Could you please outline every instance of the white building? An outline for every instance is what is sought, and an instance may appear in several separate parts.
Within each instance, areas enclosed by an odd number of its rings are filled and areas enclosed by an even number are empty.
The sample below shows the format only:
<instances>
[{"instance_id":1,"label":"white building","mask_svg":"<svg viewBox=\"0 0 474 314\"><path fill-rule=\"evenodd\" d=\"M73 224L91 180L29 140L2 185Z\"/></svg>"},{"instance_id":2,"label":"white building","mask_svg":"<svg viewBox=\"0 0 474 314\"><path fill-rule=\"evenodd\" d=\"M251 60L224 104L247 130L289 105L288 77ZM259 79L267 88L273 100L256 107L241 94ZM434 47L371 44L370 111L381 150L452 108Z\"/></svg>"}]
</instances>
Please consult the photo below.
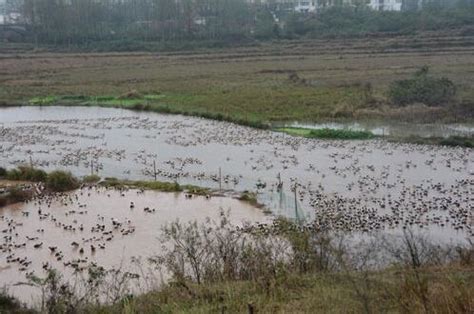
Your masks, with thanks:
<instances>
[{"instance_id":1,"label":"white building","mask_svg":"<svg viewBox=\"0 0 474 314\"><path fill-rule=\"evenodd\" d=\"M382 11L401 11L402 7L402 0L370 0L370 4L369 5L373 10Z\"/></svg>"}]
</instances>

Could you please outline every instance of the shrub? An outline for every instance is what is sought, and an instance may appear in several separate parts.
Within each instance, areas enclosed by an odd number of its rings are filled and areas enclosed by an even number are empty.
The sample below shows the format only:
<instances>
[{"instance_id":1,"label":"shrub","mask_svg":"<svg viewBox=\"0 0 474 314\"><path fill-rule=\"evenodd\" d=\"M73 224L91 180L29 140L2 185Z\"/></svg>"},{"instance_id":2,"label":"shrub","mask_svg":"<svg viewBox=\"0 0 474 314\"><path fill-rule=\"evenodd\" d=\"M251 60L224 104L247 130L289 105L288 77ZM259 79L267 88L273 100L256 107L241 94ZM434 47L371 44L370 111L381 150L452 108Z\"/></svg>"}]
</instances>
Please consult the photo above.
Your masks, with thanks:
<instances>
[{"instance_id":1,"label":"shrub","mask_svg":"<svg viewBox=\"0 0 474 314\"><path fill-rule=\"evenodd\" d=\"M422 103L431 106L437 106L445 104L453 100L456 93L456 88L453 82L446 78L435 78L428 76L428 67L424 67L415 74L413 78L404 80L397 81L391 84L389 91L389 96L392 102L397 105L402 106L415 103Z\"/></svg>"},{"instance_id":2,"label":"shrub","mask_svg":"<svg viewBox=\"0 0 474 314\"><path fill-rule=\"evenodd\" d=\"M9 171L7 171L6 178L10 180L11 180L20 181L18 180L37 182L43 182L45 181L47 177L47 173L45 171L31 167L27 166L21 166L16 169L13 169Z\"/></svg>"},{"instance_id":3,"label":"shrub","mask_svg":"<svg viewBox=\"0 0 474 314\"><path fill-rule=\"evenodd\" d=\"M95 183L101 180L100 176L96 175L88 175L83 178L83 182L86 183Z\"/></svg>"},{"instance_id":4,"label":"shrub","mask_svg":"<svg viewBox=\"0 0 474 314\"><path fill-rule=\"evenodd\" d=\"M79 185L78 181L70 172L60 171L54 171L49 174L47 178L46 185L48 188L54 191L61 192L71 190L77 188Z\"/></svg>"},{"instance_id":5,"label":"shrub","mask_svg":"<svg viewBox=\"0 0 474 314\"><path fill-rule=\"evenodd\" d=\"M246 202L247 202L253 205L257 205L258 204L257 195L254 193L247 191L245 191L240 195L239 200Z\"/></svg>"},{"instance_id":6,"label":"shrub","mask_svg":"<svg viewBox=\"0 0 474 314\"><path fill-rule=\"evenodd\" d=\"M6 293L6 291L2 291L1 293L0 291L0 313L20 313L27 312L22 306L19 301L14 298Z\"/></svg>"},{"instance_id":7,"label":"shrub","mask_svg":"<svg viewBox=\"0 0 474 314\"><path fill-rule=\"evenodd\" d=\"M0 177L2 177L6 176L7 172L7 170L5 168L1 167L0 168Z\"/></svg>"}]
</instances>

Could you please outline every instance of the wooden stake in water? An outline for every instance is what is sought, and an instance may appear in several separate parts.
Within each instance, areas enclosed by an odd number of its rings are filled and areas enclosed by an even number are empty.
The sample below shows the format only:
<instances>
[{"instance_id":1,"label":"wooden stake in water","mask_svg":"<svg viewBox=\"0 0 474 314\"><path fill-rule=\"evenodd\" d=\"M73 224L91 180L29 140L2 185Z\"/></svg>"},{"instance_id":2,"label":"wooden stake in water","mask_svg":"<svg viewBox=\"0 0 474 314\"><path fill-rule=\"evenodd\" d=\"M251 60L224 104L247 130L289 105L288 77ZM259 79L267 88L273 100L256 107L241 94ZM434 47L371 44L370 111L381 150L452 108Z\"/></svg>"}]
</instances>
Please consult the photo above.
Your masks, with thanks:
<instances>
[{"instance_id":1,"label":"wooden stake in water","mask_svg":"<svg viewBox=\"0 0 474 314\"><path fill-rule=\"evenodd\" d=\"M221 167L219 167L219 189L222 190L222 176Z\"/></svg>"},{"instance_id":2,"label":"wooden stake in water","mask_svg":"<svg viewBox=\"0 0 474 314\"><path fill-rule=\"evenodd\" d=\"M297 205L298 207L297 202L297 183L295 182L294 194L295 200L295 210L297 213Z\"/></svg>"},{"instance_id":3,"label":"wooden stake in water","mask_svg":"<svg viewBox=\"0 0 474 314\"><path fill-rule=\"evenodd\" d=\"M156 160L153 161L154 173L154 180L157 181L157 175L156 164Z\"/></svg>"},{"instance_id":4,"label":"wooden stake in water","mask_svg":"<svg viewBox=\"0 0 474 314\"><path fill-rule=\"evenodd\" d=\"M283 183L281 179L281 173L278 173L277 177L278 181L277 190L279 192L283 191L282 190Z\"/></svg>"},{"instance_id":5,"label":"wooden stake in water","mask_svg":"<svg viewBox=\"0 0 474 314\"><path fill-rule=\"evenodd\" d=\"M299 223L298 207L297 194L297 186L298 184L296 180L295 181L294 191L295 205L295 217L297 222Z\"/></svg>"}]
</instances>

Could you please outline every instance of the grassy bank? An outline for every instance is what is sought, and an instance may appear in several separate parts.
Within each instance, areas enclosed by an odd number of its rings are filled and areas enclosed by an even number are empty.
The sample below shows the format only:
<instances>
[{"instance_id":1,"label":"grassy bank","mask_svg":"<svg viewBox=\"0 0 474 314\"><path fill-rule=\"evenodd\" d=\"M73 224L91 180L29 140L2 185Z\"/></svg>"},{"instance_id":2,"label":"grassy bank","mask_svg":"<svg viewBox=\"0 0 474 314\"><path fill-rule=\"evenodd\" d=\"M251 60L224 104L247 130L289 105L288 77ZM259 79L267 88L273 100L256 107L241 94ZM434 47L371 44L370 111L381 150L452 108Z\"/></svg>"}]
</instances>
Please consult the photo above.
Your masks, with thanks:
<instances>
[{"instance_id":1,"label":"grassy bank","mask_svg":"<svg viewBox=\"0 0 474 314\"><path fill-rule=\"evenodd\" d=\"M155 94L141 95L135 92L128 92L131 94L125 97L121 96L58 96L34 97L24 104L20 102L20 105L46 106L93 106L124 109L142 111L147 111L168 114L178 114L234 123L246 126L263 129L269 128L269 123L254 117L247 116L245 117L239 114L231 114L207 111L205 108L193 107L191 110L182 108L178 105L180 102L180 98L186 99L187 98L179 95L171 95Z\"/></svg>"},{"instance_id":2,"label":"grassy bank","mask_svg":"<svg viewBox=\"0 0 474 314\"><path fill-rule=\"evenodd\" d=\"M80 309L81 313L101 314L124 313L252 313L332 313L367 313L367 308L372 312L380 313L384 312L396 313L405 312L420 313L424 311L422 302L416 292L408 289L409 283L399 277L407 274L396 269L370 273L370 291L365 291L366 287L361 286L359 291L353 284L362 284L364 273L348 275L340 274L289 275L274 281L268 289L255 281L227 281L218 283L201 285L191 282L172 283L161 290L134 297L126 297L113 306L105 306L87 305ZM429 268L422 271L424 278L429 278L429 303L433 313L469 313L472 306L473 277L471 268L451 266L440 268ZM24 308L14 299L3 296L6 301L0 303L0 311L7 313L38 313L33 310Z\"/></svg>"},{"instance_id":3,"label":"grassy bank","mask_svg":"<svg viewBox=\"0 0 474 314\"><path fill-rule=\"evenodd\" d=\"M129 299L118 305L97 310L103 313L155 313L156 309L164 313L248 313L252 311L258 313L367 313L367 308L371 312L379 313L388 312L423 312L423 307L419 298L415 296L413 291L406 291L402 282L398 277L397 270L387 270L370 274L370 284L373 288L365 294L358 294L351 277L359 284L363 281L364 274L345 274L293 275L279 278L267 289L253 281L233 281L204 285L197 285L192 283L180 284L173 284L160 291ZM468 298L473 294L466 290L473 288L472 283L474 279L468 268L446 267L437 269L424 269L423 273L433 287L429 288L430 304L433 308L433 313L441 313L452 310L465 314L471 305ZM461 291L448 293L448 289L457 285L462 285Z\"/></svg>"}]
</instances>

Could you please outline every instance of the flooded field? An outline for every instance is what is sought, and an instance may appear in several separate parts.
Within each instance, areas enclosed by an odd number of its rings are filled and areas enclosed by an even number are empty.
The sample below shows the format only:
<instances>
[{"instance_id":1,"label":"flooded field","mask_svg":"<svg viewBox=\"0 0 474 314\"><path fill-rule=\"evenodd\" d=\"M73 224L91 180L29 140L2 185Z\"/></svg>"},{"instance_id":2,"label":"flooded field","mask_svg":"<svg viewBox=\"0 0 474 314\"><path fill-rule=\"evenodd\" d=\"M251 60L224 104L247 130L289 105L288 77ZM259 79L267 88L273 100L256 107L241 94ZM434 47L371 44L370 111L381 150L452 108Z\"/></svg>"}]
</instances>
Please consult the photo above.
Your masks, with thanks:
<instances>
[{"instance_id":1,"label":"flooded field","mask_svg":"<svg viewBox=\"0 0 474 314\"><path fill-rule=\"evenodd\" d=\"M430 231L435 238L445 241L461 241L472 235L473 211L474 154L472 149L421 145L390 143L383 140L357 141L336 141L298 138L275 132L253 129L228 123L189 117L101 108L73 107L20 107L0 110L0 166L12 167L24 163L47 169L67 169L80 176L90 174L91 170L103 177L112 177L153 180L153 163L156 163L158 180L176 181L215 188L258 191L260 200L278 215L316 218L336 230L367 232L374 230L401 230L409 227Z\"/></svg>"},{"instance_id":2,"label":"flooded field","mask_svg":"<svg viewBox=\"0 0 474 314\"><path fill-rule=\"evenodd\" d=\"M40 301L40 289L18 284L27 282L27 277L33 275L44 277L47 269L58 269L65 277L74 280L86 273L86 267L92 265L103 266L106 270L117 269L134 273L139 273L142 285L158 284L161 279L157 273L151 278L147 276L150 266L147 262L148 258L159 255L163 244L162 227L178 219L183 222L190 221L204 222L208 218L218 221L221 210L230 212L229 216L235 224L240 225L247 223L268 222L270 217L264 215L261 210L231 198L195 196L189 199L184 194L134 190L122 191L103 188L84 188L84 189L54 197L36 199L30 202L0 209L0 228L2 232L0 243L0 281L2 285L8 287L8 291L25 302L33 304Z\"/></svg>"}]
</instances>

